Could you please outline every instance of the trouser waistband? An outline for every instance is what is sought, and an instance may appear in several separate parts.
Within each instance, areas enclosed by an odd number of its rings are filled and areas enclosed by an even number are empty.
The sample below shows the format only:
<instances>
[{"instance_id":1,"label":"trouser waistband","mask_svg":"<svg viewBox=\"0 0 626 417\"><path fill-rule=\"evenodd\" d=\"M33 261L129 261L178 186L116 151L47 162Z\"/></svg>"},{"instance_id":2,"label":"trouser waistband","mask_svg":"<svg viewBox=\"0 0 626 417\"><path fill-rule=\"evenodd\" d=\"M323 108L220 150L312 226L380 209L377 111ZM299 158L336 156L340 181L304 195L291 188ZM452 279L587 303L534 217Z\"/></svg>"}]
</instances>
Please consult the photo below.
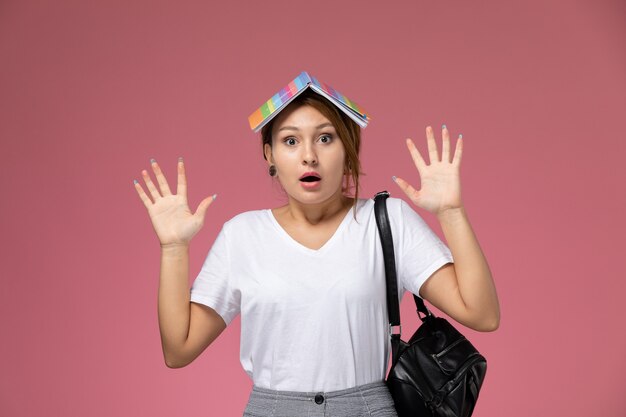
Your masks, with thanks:
<instances>
[{"instance_id":1,"label":"trouser waistband","mask_svg":"<svg viewBox=\"0 0 626 417\"><path fill-rule=\"evenodd\" d=\"M386 382L383 380L373 382L355 386L350 388L340 390L328 391L305 391L307 392L300 391L274 390L254 385L252 390L261 393L269 394L288 397L310 397L318 394L322 394L327 398L337 397L358 392L369 389L382 387L386 387Z\"/></svg>"}]
</instances>

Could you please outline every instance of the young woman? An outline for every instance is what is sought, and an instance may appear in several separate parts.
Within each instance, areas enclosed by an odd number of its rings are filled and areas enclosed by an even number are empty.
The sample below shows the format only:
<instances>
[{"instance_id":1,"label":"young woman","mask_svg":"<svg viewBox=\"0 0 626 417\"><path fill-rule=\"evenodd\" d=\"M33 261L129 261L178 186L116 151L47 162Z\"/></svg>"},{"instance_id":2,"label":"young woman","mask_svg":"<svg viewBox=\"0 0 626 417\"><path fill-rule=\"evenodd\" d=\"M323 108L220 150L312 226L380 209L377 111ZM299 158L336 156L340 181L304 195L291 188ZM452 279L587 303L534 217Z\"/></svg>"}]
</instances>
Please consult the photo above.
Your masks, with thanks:
<instances>
[{"instance_id":1,"label":"young woman","mask_svg":"<svg viewBox=\"0 0 626 417\"><path fill-rule=\"evenodd\" d=\"M190 241L204 223L205 214L216 195L202 201L194 215L188 207L184 161L178 160L178 193L173 195L156 161L151 163L160 187L159 193L145 169L142 173L152 201L137 182L135 188L146 207L162 247L158 310L163 352L168 368L186 367L215 340L237 315L241 314L241 364L254 384L243 416L396 416L392 398L384 382L390 349L383 257L374 212L374 199L358 198L360 167L360 127L325 98L307 89L262 128L261 137L269 174L278 180L287 197L287 204L277 208L248 211L234 216L223 225L190 291L188 287L188 252ZM400 177L394 180L414 205L437 215L449 246L443 243L406 201L389 196L387 203L397 263L399 301L407 290L423 298L461 324L479 331L494 331L499 325L499 303L489 268L471 228L461 200L459 171L463 139L459 138L452 162L449 153L449 133L444 125L442 158L438 153L432 128L426 128L430 165L426 165L410 138L406 142L421 178L421 190L416 190ZM350 182L354 183L355 196L349 196Z\"/></svg>"}]
</instances>

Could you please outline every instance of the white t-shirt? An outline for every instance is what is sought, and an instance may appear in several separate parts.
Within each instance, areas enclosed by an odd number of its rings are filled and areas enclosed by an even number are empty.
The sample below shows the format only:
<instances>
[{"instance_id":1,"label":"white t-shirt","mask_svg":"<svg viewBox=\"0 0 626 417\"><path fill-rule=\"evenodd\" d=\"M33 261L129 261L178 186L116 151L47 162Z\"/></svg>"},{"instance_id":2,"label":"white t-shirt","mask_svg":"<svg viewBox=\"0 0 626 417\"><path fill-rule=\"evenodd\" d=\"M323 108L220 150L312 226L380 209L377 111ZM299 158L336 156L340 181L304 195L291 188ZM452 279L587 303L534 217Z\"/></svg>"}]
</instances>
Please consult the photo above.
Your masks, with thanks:
<instances>
[{"instance_id":1,"label":"white t-shirt","mask_svg":"<svg viewBox=\"0 0 626 417\"><path fill-rule=\"evenodd\" d=\"M241 313L240 362L256 386L277 390L300 391L333 391L385 379L391 346L388 330L384 260L374 212L374 200L358 198L356 223L351 208L332 237L318 250L307 248L292 238L279 224L270 209L248 211L237 215L224 223L191 289L190 301L211 306L228 324ZM406 290L418 295L421 286L431 274L445 264L453 262L451 251L403 199L387 197L387 205L395 250L399 302Z\"/></svg>"}]
</instances>

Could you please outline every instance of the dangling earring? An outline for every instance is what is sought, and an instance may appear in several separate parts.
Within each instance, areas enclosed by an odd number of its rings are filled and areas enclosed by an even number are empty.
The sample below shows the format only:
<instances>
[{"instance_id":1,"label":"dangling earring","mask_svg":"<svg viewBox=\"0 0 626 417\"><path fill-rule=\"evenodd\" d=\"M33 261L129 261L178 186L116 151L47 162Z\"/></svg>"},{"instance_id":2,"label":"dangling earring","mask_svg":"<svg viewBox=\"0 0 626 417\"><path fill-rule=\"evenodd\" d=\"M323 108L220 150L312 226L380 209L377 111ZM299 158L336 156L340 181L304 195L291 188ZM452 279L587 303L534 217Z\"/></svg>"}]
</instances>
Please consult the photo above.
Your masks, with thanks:
<instances>
[{"instance_id":1,"label":"dangling earring","mask_svg":"<svg viewBox=\"0 0 626 417\"><path fill-rule=\"evenodd\" d=\"M276 172L276 167L273 165L272 164L269 168L269 175L271 176L275 176Z\"/></svg>"}]
</instances>

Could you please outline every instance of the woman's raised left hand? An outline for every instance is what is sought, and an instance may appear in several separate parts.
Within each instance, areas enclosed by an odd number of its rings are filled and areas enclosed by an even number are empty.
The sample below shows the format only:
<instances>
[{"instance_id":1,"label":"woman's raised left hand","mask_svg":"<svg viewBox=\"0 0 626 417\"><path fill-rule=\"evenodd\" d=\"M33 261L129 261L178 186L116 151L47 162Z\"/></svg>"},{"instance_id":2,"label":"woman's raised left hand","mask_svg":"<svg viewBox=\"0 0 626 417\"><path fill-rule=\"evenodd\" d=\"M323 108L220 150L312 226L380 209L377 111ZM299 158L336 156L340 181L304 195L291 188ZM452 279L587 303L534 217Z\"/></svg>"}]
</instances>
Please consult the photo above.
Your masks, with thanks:
<instances>
[{"instance_id":1,"label":"woman's raised left hand","mask_svg":"<svg viewBox=\"0 0 626 417\"><path fill-rule=\"evenodd\" d=\"M421 187L418 191L402 178L397 177L395 181L416 206L420 207L438 216L447 210L462 208L460 178L460 166L463 144L462 134L457 141L453 159L450 163L450 138L447 127L442 127L442 157L439 158L434 132L431 126L426 126L426 133L430 161L430 165L426 165L415 145L410 138L406 138L406 143L419 174Z\"/></svg>"}]
</instances>

